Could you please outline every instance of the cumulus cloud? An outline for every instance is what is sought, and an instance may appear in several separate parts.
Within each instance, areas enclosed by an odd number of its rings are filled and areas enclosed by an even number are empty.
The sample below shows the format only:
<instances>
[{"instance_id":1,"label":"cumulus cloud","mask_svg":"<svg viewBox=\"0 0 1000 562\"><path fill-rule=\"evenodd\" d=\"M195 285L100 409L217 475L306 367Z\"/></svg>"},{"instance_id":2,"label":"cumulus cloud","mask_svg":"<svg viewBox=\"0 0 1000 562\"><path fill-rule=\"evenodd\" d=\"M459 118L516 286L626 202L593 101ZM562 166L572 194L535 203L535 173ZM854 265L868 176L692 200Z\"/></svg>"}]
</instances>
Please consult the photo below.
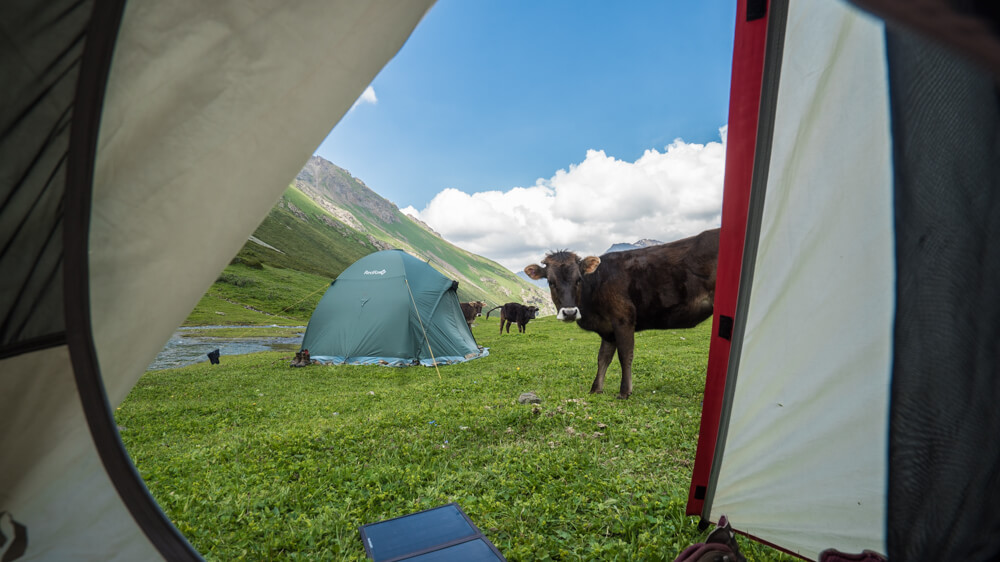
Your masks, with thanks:
<instances>
[{"instance_id":1,"label":"cumulus cloud","mask_svg":"<svg viewBox=\"0 0 1000 562\"><path fill-rule=\"evenodd\" d=\"M352 106L351 110L362 104L367 103L374 105L378 102L374 89L369 85L359 97Z\"/></svg>"},{"instance_id":2,"label":"cumulus cloud","mask_svg":"<svg viewBox=\"0 0 1000 562\"><path fill-rule=\"evenodd\" d=\"M600 255L613 244L651 238L665 243L720 225L726 133L724 126L720 131L720 141L703 144L687 143L679 138L661 151L650 149L634 162L615 159L601 150L589 150L582 162L557 171L548 179L540 178L531 187L516 187L503 191L488 191L469 194L451 187L439 193L421 211L409 206L403 211L427 223L449 241L467 250L494 260L514 271L521 271L527 264L536 263L552 250L569 249L581 255Z\"/></svg>"}]
</instances>

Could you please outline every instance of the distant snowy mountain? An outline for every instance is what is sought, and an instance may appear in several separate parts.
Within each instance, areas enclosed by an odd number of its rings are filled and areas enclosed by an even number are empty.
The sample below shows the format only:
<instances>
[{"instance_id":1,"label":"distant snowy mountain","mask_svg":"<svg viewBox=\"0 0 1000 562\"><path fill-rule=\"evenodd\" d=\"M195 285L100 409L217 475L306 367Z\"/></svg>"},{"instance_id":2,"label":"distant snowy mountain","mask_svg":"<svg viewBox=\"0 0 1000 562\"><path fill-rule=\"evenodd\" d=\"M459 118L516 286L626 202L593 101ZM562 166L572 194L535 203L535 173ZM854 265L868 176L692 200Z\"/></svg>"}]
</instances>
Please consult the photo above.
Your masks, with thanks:
<instances>
[{"instance_id":1,"label":"distant snowy mountain","mask_svg":"<svg viewBox=\"0 0 1000 562\"><path fill-rule=\"evenodd\" d=\"M617 252L647 247L662 244L662 242L651 239L641 239L634 243L617 243L611 246L605 253Z\"/></svg>"}]
</instances>

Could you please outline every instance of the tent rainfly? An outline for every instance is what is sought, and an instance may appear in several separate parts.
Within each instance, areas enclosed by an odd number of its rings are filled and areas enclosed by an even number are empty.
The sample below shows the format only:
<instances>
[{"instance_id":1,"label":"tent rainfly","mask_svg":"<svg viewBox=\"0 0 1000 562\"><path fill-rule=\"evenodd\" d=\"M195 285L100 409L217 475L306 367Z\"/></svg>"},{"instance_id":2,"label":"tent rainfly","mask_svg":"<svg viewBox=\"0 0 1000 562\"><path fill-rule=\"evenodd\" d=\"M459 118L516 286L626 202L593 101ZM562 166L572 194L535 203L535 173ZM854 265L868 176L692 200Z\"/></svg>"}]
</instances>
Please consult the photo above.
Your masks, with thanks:
<instances>
[{"instance_id":1,"label":"tent rainfly","mask_svg":"<svg viewBox=\"0 0 1000 562\"><path fill-rule=\"evenodd\" d=\"M427 365L457 363L488 355L488 349L478 347L461 310L456 290L459 283L447 278L428 264L401 250L385 250L365 256L344 270L330 286L318 304L310 319L302 344L302 349L308 349L312 359L331 364L375 364L393 366Z\"/></svg>"},{"instance_id":2,"label":"tent rainfly","mask_svg":"<svg viewBox=\"0 0 1000 562\"><path fill-rule=\"evenodd\" d=\"M702 424L687 510L708 522L725 513L736 529L811 559L830 546L844 551L877 550L894 561L993 560L1000 558L1000 415L1000 289L1000 110L1000 44L995 2L948 0L738 0L717 295ZM328 132L404 42L431 5L431 0L305 0L281 5L238 1L6 0L0 3L0 458L0 560L201 560L149 495L121 443L112 414L162 346L258 224Z\"/></svg>"}]
</instances>

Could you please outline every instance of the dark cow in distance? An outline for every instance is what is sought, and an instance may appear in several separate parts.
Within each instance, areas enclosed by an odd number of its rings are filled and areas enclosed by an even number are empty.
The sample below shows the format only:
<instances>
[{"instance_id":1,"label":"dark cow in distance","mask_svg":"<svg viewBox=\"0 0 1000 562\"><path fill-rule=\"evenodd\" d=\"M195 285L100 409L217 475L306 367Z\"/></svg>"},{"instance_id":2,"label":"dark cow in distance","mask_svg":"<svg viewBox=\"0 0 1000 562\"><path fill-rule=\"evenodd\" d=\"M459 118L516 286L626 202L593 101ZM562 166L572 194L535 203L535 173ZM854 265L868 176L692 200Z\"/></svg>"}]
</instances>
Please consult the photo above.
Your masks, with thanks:
<instances>
[{"instance_id":1,"label":"dark cow in distance","mask_svg":"<svg viewBox=\"0 0 1000 562\"><path fill-rule=\"evenodd\" d=\"M712 315L719 245L719 229L713 229L685 239L650 247L581 258L569 251L559 251L548 254L540 264L528 265L523 271L534 280L547 278L552 299L558 310L557 318L566 322L576 321L582 329L595 332L601 337L597 374L590 393L602 393L607 369L617 350L622 370L622 379L618 398L625 399L632 393L632 365L635 332L650 329L677 329L694 327Z\"/></svg>"},{"instance_id":2,"label":"dark cow in distance","mask_svg":"<svg viewBox=\"0 0 1000 562\"><path fill-rule=\"evenodd\" d=\"M476 301L472 302L460 302L461 309L469 327L471 328L476 317L480 315L482 310L486 303L481 301Z\"/></svg>"},{"instance_id":3,"label":"dark cow in distance","mask_svg":"<svg viewBox=\"0 0 1000 562\"><path fill-rule=\"evenodd\" d=\"M526 306L519 303L510 302L500 306L495 307L487 312L487 319L493 310L500 309L500 333L503 334L505 323L508 334L511 323L516 323L519 333L525 333L527 323L532 319L536 317L539 308L535 306Z\"/></svg>"}]
</instances>

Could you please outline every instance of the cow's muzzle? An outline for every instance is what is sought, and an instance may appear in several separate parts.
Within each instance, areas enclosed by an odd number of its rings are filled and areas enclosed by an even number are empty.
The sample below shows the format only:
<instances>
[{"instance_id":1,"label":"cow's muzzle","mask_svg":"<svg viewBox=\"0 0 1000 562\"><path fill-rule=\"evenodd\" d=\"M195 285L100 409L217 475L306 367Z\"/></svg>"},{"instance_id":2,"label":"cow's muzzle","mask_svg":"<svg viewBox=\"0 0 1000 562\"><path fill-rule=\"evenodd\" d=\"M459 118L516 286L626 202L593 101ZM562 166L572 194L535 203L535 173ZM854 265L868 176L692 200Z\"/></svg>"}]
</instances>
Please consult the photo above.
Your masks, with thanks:
<instances>
[{"instance_id":1,"label":"cow's muzzle","mask_svg":"<svg viewBox=\"0 0 1000 562\"><path fill-rule=\"evenodd\" d=\"M572 308L561 308L558 312L557 319L561 320L565 322L572 322L583 317L578 308L574 307Z\"/></svg>"}]
</instances>

